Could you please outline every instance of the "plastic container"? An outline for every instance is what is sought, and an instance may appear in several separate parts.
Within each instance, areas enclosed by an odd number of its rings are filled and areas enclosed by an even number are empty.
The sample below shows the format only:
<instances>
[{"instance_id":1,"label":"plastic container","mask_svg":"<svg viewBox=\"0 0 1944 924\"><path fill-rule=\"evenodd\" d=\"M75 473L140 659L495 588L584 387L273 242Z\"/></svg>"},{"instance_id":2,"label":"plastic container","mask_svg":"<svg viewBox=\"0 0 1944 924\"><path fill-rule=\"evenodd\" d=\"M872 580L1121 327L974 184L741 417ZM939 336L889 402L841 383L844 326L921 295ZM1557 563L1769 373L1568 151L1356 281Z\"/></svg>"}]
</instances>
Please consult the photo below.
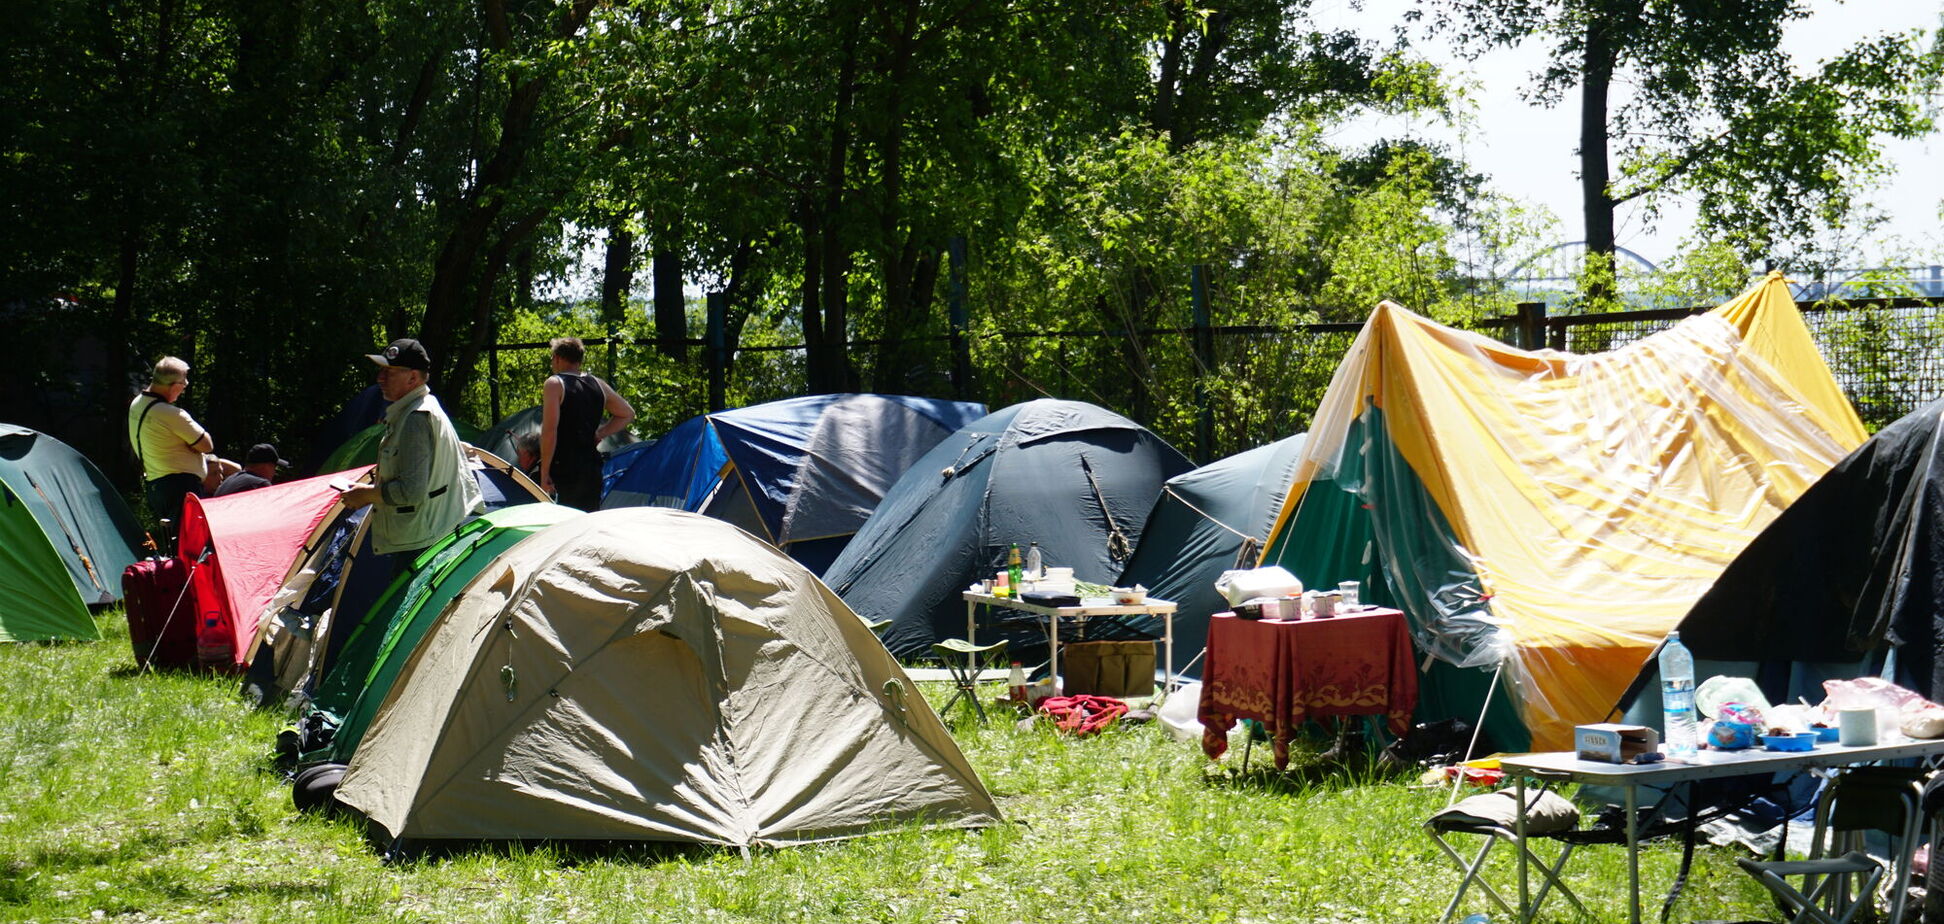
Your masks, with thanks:
<instances>
[{"instance_id":1,"label":"plastic container","mask_svg":"<svg viewBox=\"0 0 1944 924\"><path fill-rule=\"evenodd\" d=\"M1840 735L1840 728L1836 726L1818 726L1811 729L1815 734L1818 743L1837 743Z\"/></svg>"},{"instance_id":2,"label":"plastic container","mask_svg":"<svg viewBox=\"0 0 1944 924\"><path fill-rule=\"evenodd\" d=\"M1740 722L1718 721L1712 725L1707 739L1710 747L1719 750L1740 750L1752 747L1756 739L1756 726Z\"/></svg>"},{"instance_id":3,"label":"plastic container","mask_svg":"<svg viewBox=\"0 0 1944 924\"><path fill-rule=\"evenodd\" d=\"M1661 650L1658 663L1663 695L1664 728L1662 738L1663 751L1671 758L1693 757L1698 750L1699 736L1694 709L1694 669L1692 655L1680 641L1678 632L1670 632Z\"/></svg>"},{"instance_id":4,"label":"plastic container","mask_svg":"<svg viewBox=\"0 0 1944 924\"><path fill-rule=\"evenodd\" d=\"M1770 751L1787 752L1809 751L1814 748L1817 736L1814 732L1807 732L1783 735L1765 735L1761 736L1765 749Z\"/></svg>"}]
</instances>

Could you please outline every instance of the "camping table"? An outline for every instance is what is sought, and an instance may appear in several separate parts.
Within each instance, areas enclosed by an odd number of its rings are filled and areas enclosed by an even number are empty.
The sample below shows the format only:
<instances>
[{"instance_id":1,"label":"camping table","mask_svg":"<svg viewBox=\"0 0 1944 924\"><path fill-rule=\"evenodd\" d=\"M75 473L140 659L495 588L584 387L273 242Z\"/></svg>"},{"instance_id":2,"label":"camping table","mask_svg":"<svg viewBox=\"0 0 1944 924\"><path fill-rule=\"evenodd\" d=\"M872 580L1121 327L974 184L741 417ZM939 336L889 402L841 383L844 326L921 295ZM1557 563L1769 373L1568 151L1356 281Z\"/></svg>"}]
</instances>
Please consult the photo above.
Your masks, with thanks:
<instances>
[{"instance_id":1,"label":"camping table","mask_svg":"<svg viewBox=\"0 0 1944 924\"><path fill-rule=\"evenodd\" d=\"M977 608L981 605L1015 610L1045 617L1050 656L1049 675L1057 680L1059 673L1059 623L1061 619L1083 620L1098 616L1131 616L1154 615L1162 616L1164 621L1164 692L1172 688L1173 616L1177 608L1177 603L1149 597L1144 604L1120 605L1108 601L1092 603L1083 600L1081 605L1053 607L1034 604L1008 597L1003 598L975 591L962 591L962 597L967 601L967 642L975 642Z\"/></svg>"},{"instance_id":2,"label":"camping table","mask_svg":"<svg viewBox=\"0 0 1944 924\"><path fill-rule=\"evenodd\" d=\"M1276 767L1287 766L1288 744L1296 729L1308 718L1384 715L1393 734L1404 733L1417 700L1417 679L1408 627L1400 610L1372 607L1331 618L1300 620L1269 619L1247 620L1222 612L1210 618L1198 717L1204 726L1203 749L1213 759L1226 752L1228 731L1238 719L1256 719L1268 726L1274 742Z\"/></svg>"},{"instance_id":3,"label":"camping table","mask_svg":"<svg viewBox=\"0 0 1944 924\"><path fill-rule=\"evenodd\" d=\"M1641 922L1637 824L1638 788L1757 773L1791 772L1816 768L1839 769L1880 761L1944 756L1944 739L1918 740L1901 738L1875 745L1850 747L1820 743L1810 752L1778 752L1756 749L1730 751L1702 750L1690 761L1633 765L1581 760L1572 752L1545 752L1501 759L1501 767L1516 780L1519 811L1514 830L1521 842L1525 839L1526 781L1528 777L1619 787L1624 791L1629 878L1630 922ZM1532 917L1525 852L1519 851L1520 922Z\"/></svg>"}]
</instances>

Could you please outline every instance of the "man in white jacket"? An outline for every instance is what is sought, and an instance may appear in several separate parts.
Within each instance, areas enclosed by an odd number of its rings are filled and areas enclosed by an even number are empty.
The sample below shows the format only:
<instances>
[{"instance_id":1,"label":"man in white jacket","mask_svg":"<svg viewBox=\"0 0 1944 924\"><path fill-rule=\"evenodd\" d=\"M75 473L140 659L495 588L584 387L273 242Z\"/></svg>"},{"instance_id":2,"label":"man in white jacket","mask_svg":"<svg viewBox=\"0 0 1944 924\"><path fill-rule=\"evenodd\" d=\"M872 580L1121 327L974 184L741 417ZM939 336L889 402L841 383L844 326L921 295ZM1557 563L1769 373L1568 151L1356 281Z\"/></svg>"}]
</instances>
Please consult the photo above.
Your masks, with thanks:
<instances>
[{"instance_id":1,"label":"man in white jacket","mask_svg":"<svg viewBox=\"0 0 1944 924\"><path fill-rule=\"evenodd\" d=\"M382 395L390 402L383 419L386 428L379 446L375 485L344 491L344 502L354 509L371 503L373 550L382 554L398 554L401 567L471 515L484 511L482 496L468 465L464 447L438 400L428 392L429 354L417 339L402 339L367 357L379 366L378 381Z\"/></svg>"}]
</instances>

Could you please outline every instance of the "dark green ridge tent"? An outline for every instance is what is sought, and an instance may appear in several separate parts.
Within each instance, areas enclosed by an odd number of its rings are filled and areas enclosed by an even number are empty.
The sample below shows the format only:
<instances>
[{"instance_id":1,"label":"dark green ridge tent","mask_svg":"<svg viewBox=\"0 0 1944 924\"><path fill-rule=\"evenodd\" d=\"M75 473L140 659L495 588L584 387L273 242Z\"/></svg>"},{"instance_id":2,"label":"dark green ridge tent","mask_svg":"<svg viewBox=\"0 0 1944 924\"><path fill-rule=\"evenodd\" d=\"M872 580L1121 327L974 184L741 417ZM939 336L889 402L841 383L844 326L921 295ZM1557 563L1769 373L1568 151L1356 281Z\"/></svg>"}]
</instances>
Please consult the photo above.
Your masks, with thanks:
<instances>
[{"instance_id":1,"label":"dark green ridge tent","mask_svg":"<svg viewBox=\"0 0 1944 924\"><path fill-rule=\"evenodd\" d=\"M1217 461L1167 481L1142 530L1140 543L1121 574L1117 586L1144 585L1153 596L1179 604L1174 619L1176 673L1181 672L1199 655L1210 615L1229 609L1226 599L1214 589L1214 583L1226 570L1254 568L1262 547L1267 542L1297 466L1306 437L1300 434ZM1147 617L1127 623L1147 635L1161 631L1160 618Z\"/></svg>"},{"instance_id":2,"label":"dark green ridge tent","mask_svg":"<svg viewBox=\"0 0 1944 924\"><path fill-rule=\"evenodd\" d=\"M319 472L336 472L367 465L376 464L378 446L384 432L384 425L382 421L358 432L332 451L320 468ZM490 441L488 433L462 421L452 420L453 425L457 434L462 442L479 447Z\"/></svg>"},{"instance_id":3,"label":"dark green ridge tent","mask_svg":"<svg viewBox=\"0 0 1944 924\"><path fill-rule=\"evenodd\" d=\"M1697 660L1697 677L1720 673L1755 678L1773 702L1790 702L1803 695L1820 700L1822 679L1853 677L1880 669L1887 650L1895 649L1895 682L1936 702L1944 693L1944 660L1937 655L1944 644L1944 400L1937 400L1885 428L1833 467L1763 530L1728 566L1676 627ZM1658 677L1651 657L1626 698L1627 702ZM1644 696L1647 718L1658 718L1658 701Z\"/></svg>"},{"instance_id":4,"label":"dark green ridge tent","mask_svg":"<svg viewBox=\"0 0 1944 924\"><path fill-rule=\"evenodd\" d=\"M1044 398L1012 406L980 418L940 442L906 470L825 574L825 582L867 621L892 620L883 637L888 648L901 658L929 657L933 642L965 634L965 606L960 594L971 583L1003 566L1009 544L1039 542L1047 566L1072 566L1079 581L1112 583L1139 542L1145 520L1165 480L1192 468L1187 459L1158 436L1125 417L1087 403ZM1004 633L1024 662L1046 649L1043 632Z\"/></svg>"},{"instance_id":5,"label":"dark green ridge tent","mask_svg":"<svg viewBox=\"0 0 1944 924\"><path fill-rule=\"evenodd\" d=\"M517 461L517 441L520 436L529 434L537 439L541 432L543 407L538 405L514 413L494 424L481 435L478 446L510 462ZM602 439L597 448L604 456L640 440L625 429Z\"/></svg>"},{"instance_id":6,"label":"dark green ridge tent","mask_svg":"<svg viewBox=\"0 0 1944 924\"><path fill-rule=\"evenodd\" d=\"M327 750L304 755L306 759L349 761L371 719L415 647L445 607L473 577L502 552L536 531L581 515L581 511L551 503L533 503L493 510L466 523L417 558L414 567L399 575L355 627L343 627L351 632L317 691L311 707L337 728Z\"/></svg>"},{"instance_id":7,"label":"dark green ridge tent","mask_svg":"<svg viewBox=\"0 0 1944 924\"><path fill-rule=\"evenodd\" d=\"M136 561L143 534L131 510L100 471L81 454L47 434L14 425L0 424L0 641L100 638L87 607L115 602L122 597L121 577L125 568Z\"/></svg>"}]
</instances>

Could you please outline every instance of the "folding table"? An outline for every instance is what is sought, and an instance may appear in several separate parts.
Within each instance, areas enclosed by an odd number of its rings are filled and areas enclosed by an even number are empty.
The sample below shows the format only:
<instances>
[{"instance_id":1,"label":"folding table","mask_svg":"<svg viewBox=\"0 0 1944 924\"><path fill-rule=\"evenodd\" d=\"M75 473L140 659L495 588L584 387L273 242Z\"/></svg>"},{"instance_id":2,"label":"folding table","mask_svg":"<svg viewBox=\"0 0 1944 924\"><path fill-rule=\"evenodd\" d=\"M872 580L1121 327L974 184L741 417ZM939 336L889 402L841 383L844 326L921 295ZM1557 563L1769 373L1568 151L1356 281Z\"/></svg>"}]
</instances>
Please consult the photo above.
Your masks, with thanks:
<instances>
[{"instance_id":1,"label":"folding table","mask_svg":"<svg viewBox=\"0 0 1944 924\"><path fill-rule=\"evenodd\" d=\"M1084 620L1095 616L1129 616L1158 615L1164 618L1164 693L1173 687L1173 635L1172 620L1178 606L1174 602L1150 597L1143 604L1125 605L1114 604L1109 598L1095 603L1083 599L1081 605L1053 607L1030 603L1010 597L999 597L975 591L963 591L962 596L967 602L967 642L976 642L977 608L981 605L1004 608L1038 615L1045 618L1050 653L1049 676L1059 678L1060 619Z\"/></svg>"}]
</instances>

